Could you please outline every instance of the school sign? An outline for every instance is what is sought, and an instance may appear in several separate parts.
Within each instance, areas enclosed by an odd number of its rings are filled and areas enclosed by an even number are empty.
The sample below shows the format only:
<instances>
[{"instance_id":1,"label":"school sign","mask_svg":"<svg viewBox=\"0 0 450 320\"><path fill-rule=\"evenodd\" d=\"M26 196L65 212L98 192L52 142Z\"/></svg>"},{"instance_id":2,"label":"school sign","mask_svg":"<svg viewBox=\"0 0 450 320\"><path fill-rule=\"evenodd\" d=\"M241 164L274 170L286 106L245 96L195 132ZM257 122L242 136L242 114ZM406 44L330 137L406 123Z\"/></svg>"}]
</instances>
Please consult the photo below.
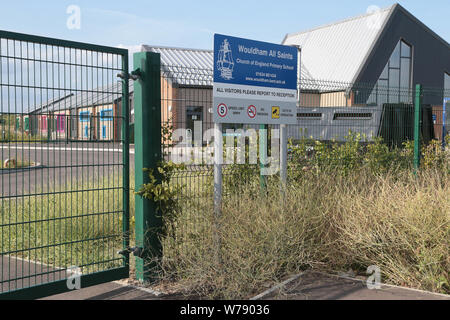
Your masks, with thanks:
<instances>
[{"instance_id":1,"label":"school sign","mask_svg":"<svg viewBox=\"0 0 450 320\"><path fill-rule=\"evenodd\" d=\"M298 48L291 47L216 34L214 38L214 97L213 118L215 123L264 124L297 124L297 90L298 68Z\"/></svg>"}]
</instances>

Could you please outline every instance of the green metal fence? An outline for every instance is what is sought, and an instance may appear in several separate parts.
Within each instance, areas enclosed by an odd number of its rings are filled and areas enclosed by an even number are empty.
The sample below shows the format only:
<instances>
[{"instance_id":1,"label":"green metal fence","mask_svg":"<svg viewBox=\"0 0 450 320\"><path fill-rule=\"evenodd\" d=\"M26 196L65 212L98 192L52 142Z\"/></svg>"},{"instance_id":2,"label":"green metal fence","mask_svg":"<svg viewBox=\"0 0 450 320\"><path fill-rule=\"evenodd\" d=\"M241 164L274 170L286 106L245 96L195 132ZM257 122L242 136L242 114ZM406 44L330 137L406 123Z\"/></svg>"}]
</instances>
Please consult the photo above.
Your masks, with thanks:
<instances>
[{"instance_id":1,"label":"green metal fence","mask_svg":"<svg viewBox=\"0 0 450 320\"><path fill-rule=\"evenodd\" d=\"M433 140L443 142L443 100L447 93L443 89L383 87L377 84L345 83L322 81L300 80L300 96L298 104L297 124L288 126L289 149L288 182L299 177L299 172L323 166L335 170L353 170L358 167L370 166L370 161L378 161L388 170L401 166L406 170L413 171L425 147ZM185 164L171 175L169 186L181 189L174 198L177 204L173 220L163 221L168 229L160 238L162 245L162 255L150 257L161 259L166 268L176 269L179 256L203 261L201 256L205 249L198 246L214 244L216 222L214 214L213 189L213 168L210 156L214 153L211 130L214 126L212 118L213 98L213 72L209 69L199 69L168 65L161 65L161 101L157 106L161 108L162 148L162 162L174 161ZM250 154L246 153L246 164L229 163L223 166L223 202L232 197L238 198L244 190L260 191L260 165L248 163ZM236 141L239 134L238 130L259 129L259 126L223 124L224 140ZM275 175L264 179L268 186L277 184L279 177ZM375 159L369 160L364 156L368 151ZM150 232L155 236L160 230L154 228ZM225 148L224 153L233 152ZM276 125L268 129L277 129Z\"/></svg>"},{"instance_id":2,"label":"green metal fence","mask_svg":"<svg viewBox=\"0 0 450 320\"><path fill-rule=\"evenodd\" d=\"M0 31L0 151L2 164L0 174L0 299L30 299L57 294L73 289L79 278L82 288L128 277L129 269L128 256L122 256L118 252L129 246L129 134L128 50L119 49ZM116 77L121 73L122 80Z\"/></svg>"}]
</instances>

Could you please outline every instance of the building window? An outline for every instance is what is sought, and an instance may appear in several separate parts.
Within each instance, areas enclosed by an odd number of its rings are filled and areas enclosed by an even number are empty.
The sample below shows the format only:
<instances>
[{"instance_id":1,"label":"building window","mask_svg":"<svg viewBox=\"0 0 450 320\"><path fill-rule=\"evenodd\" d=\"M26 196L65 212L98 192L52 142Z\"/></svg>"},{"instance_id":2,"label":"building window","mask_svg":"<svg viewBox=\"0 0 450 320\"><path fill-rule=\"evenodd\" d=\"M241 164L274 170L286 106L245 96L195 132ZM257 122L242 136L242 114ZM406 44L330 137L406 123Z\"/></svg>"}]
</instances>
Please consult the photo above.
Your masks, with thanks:
<instances>
[{"instance_id":1,"label":"building window","mask_svg":"<svg viewBox=\"0 0 450 320\"><path fill-rule=\"evenodd\" d=\"M196 121L197 122L203 123L203 107L201 106L187 106L186 109L186 128L192 138L194 137L195 125ZM203 137L203 132L201 134Z\"/></svg>"},{"instance_id":2,"label":"building window","mask_svg":"<svg viewBox=\"0 0 450 320\"><path fill-rule=\"evenodd\" d=\"M381 106L386 103L412 103L411 83L412 79L412 47L400 39L392 54L373 90L367 102L368 105L374 105Z\"/></svg>"},{"instance_id":3,"label":"building window","mask_svg":"<svg viewBox=\"0 0 450 320\"><path fill-rule=\"evenodd\" d=\"M444 92L445 98L450 98L450 74L446 73L445 72L444 79Z\"/></svg>"},{"instance_id":4,"label":"building window","mask_svg":"<svg viewBox=\"0 0 450 320\"><path fill-rule=\"evenodd\" d=\"M111 109L107 110L104 110L100 112L100 116L102 121L112 121L113 119L113 110Z\"/></svg>"},{"instance_id":5,"label":"building window","mask_svg":"<svg viewBox=\"0 0 450 320\"><path fill-rule=\"evenodd\" d=\"M90 120L90 112L88 111L84 112L80 112L80 122L89 122Z\"/></svg>"}]
</instances>

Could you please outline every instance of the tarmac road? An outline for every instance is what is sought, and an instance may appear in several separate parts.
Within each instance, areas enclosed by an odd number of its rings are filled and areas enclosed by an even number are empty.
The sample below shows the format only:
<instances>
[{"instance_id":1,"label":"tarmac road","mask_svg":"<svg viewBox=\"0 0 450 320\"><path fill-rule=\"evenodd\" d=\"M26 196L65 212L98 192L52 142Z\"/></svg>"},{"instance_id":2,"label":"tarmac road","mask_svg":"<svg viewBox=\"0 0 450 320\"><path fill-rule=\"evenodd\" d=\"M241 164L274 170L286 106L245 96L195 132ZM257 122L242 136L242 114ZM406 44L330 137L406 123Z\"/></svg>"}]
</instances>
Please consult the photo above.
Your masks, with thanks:
<instances>
[{"instance_id":1,"label":"tarmac road","mask_svg":"<svg viewBox=\"0 0 450 320\"><path fill-rule=\"evenodd\" d=\"M63 187L67 184L81 186L90 181L109 175L118 177L122 175L123 167L122 145L110 143L61 143L59 144L0 144L1 160L16 159L40 163L43 168L12 171L0 170L0 199L14 199L20 196L51 192L54 187L58 186ZM134 169L134 155L133 152L130 156L130 169Z\"/></svg>"}]
</instances>

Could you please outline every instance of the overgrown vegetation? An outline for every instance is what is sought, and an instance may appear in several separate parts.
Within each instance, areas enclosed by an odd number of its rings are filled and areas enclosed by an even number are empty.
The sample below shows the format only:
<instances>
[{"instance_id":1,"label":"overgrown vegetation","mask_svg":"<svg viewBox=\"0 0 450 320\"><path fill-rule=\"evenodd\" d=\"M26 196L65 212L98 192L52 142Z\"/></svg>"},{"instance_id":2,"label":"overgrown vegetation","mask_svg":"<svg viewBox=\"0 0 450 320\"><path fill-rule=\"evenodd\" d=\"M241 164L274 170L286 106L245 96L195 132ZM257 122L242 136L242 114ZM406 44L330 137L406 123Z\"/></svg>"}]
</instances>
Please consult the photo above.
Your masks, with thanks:
<instances>
[{"instance_id":1,"label":"overgrown vegetation","mask_svg":"<svg viewBox=\"0 0 450 320\"><path fill-rule=\"evenodd\" d=\"M251 175L249 167L234 167L230 179L224 178L224 189L229 191L224 199L222 215L218 220L214 215L211 195L186 193L177 199L183 209L172 229L171 235L164 238L163 278L183 283L188 293L215 298L235 299L248 297L263 290L267 284L277 283L287 276L309 268L330 271L346 271L350 268L365 275L368 266L377 265L381 269L384 282L438 292L450 293L450 258L448 251L450 244L450 188L449 151L444 152L437 141L422 148L422 167L417 175L413 175L412 164L413 151L411 143L406 143L404 148L388 148L380 139L368 145L360 136L351 134L346 143L325 143L305 140L290 146L292 152L289 168L289 182L283 199L276 177L269 178L267 193L261 193L258 174ZM221 239L220 252L217 252L217 237Z\"/></svg>"},{"instance_id":2,"label":"overgrown vegetation","mask_svg":"<svg viewBox=\"0 0 450 320\"><path fill-rule=\"evenodd\" d=\"M290 145L291 153L288 171L289 182L282 198L277 177L267 179L267 192L261 193L257 166L228 166L224 168L224 190L223 209L220 217L214 215L212 196L212 170L208 166L195 169L162 164L157 172L147 172L152 176L160 175L162 184L155 179L140 189L140 195L157 201L166 223L162 235L163 254L161 279L179 282L184 285L188 294L197 294L203 297L233 299L246 298L283 279L287 276L308 269L331 271L346 271L351 268L364 274L368 266L377 265L381 269L384 282L438 292L450 293L450 255L450 187L449 150L443 151L438 141L422 148L422 168L415 176L412 169L412 143L406 143L402 149L388 148L380 139L368 145L360 135L350 135L346 143L325 143L306 140ZM1 225L0 251L59 267L77 264L86 266L83 272L119 266L122 262L116 251L122 248L122 191L111 187L118 186L120 177L106 177L84 184L43 190L43 195L2 201L0 221ZM134 230L134 185L130 189L131 231ZM220 252L216 249L220 238Z\"/></svg>"},{"instance_id":3,"label":"overgrown vegetation","mask_svg":"<svg viewBox=\"0 0 450 320\"><path fill-rule=\"evenodd\" d=\"M145 199L153 201L157 203L156 210L156 214L163 217L163 225L162 236L167 236L168 226L173 225L176 221L181 211L180 203L177 201L177 197L183 190L184 186L176 183L171 183L171 182L176 170L185 170L185 165L177 165L171 162L166 163L161 163L157 168L157 172L151 169L144 169L144 171L149 177L149 183L142 185L136 194Z\"/></svg>"}]
</instances>

